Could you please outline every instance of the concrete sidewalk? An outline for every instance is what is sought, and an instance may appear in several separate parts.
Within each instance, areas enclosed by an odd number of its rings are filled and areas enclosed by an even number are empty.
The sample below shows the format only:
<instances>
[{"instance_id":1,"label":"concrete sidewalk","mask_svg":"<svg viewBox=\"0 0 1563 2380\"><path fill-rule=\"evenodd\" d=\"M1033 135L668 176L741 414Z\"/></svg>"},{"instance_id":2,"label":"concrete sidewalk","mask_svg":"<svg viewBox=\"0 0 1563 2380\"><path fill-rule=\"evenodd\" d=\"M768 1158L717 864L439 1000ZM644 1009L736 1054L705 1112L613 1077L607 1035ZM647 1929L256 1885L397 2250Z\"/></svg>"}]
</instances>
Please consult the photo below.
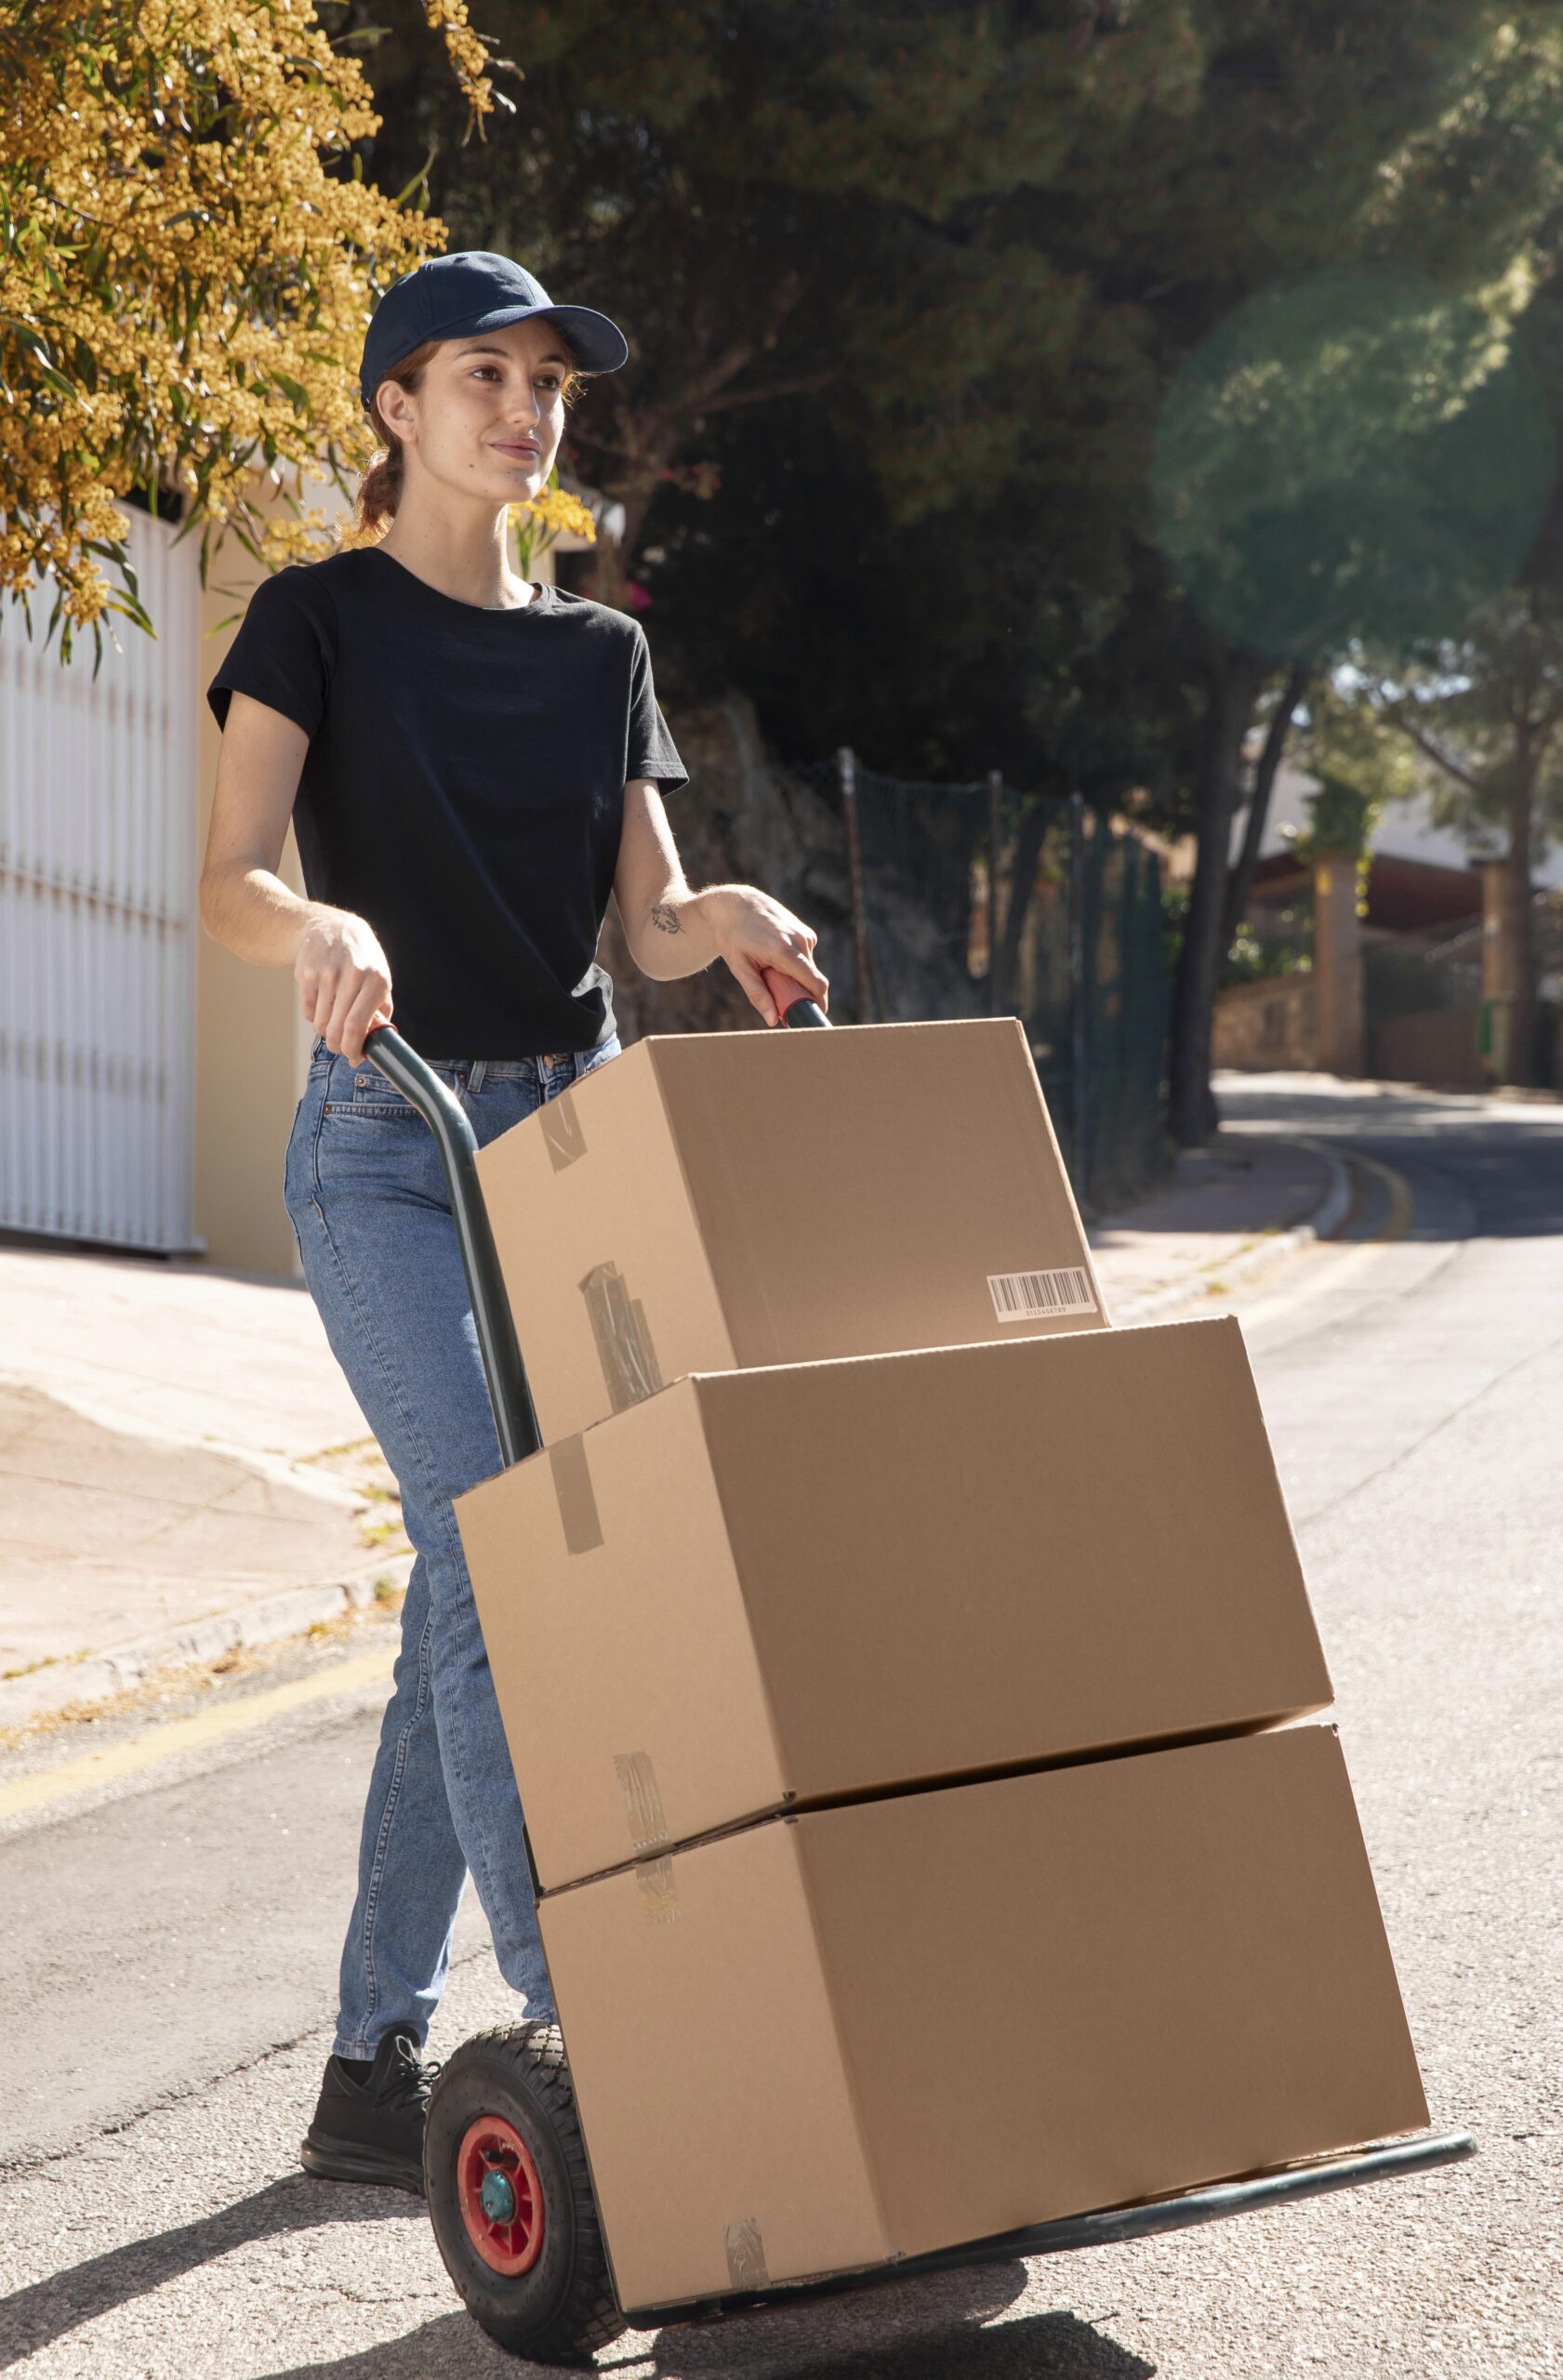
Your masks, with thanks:
<instances>
[{"instance_id":1,"label":"concrete sidewalk","mask_svg":"<svg viewBox=\"0 0 1563 2380\"><path fill-rule=\"evenodd\" d=\"M170 1662L211 1659L231 1647L298 1632L404 1582L408 1560L393 1481L330 1352L315 1308L302 1287L153 1259L82 1253L11 1239L0 1254L0 1728L124 1688Z\"/></svg>"},{"instance_id":2,"label":"concrete sidewalk","mask_svg":"<svg viewBox=\"0 0 1563 2380\"><path fill-rule=\"evenodd\" d=\"M1350 1199L1349 1181L1338 1160L1321 1148L1269 1134L1227 1128L1205 1149L1179 1152L1172 1179L1148 1199L1100 1218L1088 1230L1109 1313L1115 1324L1131 1323L1178 1311L1253 1276L1310 1239L1327 1237L1344 1217Z\"/></svg>"},{"instance_id":3,"label":"concrete sidewalk","mask_svg":"<svg viewBox=\"0 0 1563 2380\"><path fill-rule=\"evenodd\" d=\"M313 1303L301 1286L142 1258L85 1254L15 1241L0 1245L0 1731L136 1685L161 1669L291 1634L404 1585L410 1559L391 1476L330 1352ZM1298 1244L1298 1235L1330 1228L1345 1204L1341 1169L1328 1156L1262 1132L1225 1131L1211 1149L1183 1156L1173 1179L1149 1201L1103 1219L1091 1230L1110 1318L1119 1324L1185 1307Z\"/></svg>"}]
</instances>

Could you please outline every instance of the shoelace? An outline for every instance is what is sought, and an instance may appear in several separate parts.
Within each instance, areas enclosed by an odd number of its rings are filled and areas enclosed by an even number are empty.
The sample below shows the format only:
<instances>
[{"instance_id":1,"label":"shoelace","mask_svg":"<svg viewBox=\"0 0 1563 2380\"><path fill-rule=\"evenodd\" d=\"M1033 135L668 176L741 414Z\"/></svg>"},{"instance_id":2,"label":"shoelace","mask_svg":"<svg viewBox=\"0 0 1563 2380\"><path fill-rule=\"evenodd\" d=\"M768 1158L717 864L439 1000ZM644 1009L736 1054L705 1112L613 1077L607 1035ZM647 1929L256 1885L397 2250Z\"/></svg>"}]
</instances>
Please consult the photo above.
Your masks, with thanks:
<instances>
[{"instance_id":1,"label":"shoelace","mask_svg":"<svg viewBox=\"0 0 1563 2380\"><path fill-rule=\"evenodd\" d=\"M427 2109L433 2082L440 2070L441 2060L421 2061L408 2052L397 2057L391 2069L379 2095L383 2105L394 2108L415 2105Z\"/></svg>"}]
</instances>

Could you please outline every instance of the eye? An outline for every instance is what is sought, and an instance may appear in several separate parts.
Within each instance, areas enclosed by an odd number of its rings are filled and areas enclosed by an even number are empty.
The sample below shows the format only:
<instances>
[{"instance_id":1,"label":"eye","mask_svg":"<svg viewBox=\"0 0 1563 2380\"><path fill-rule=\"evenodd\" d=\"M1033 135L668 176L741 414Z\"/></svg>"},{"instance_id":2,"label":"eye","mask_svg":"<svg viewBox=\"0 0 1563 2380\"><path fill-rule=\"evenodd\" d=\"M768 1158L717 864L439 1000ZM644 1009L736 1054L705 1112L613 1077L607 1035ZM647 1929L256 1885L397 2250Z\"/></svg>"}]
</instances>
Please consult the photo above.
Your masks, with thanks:
<instances>
[{"instance_id":1,"label":"eye","mask_svg":"<svg viewBox=\"0 0 1563 2380\"><path fill-rule=\"evenodd\" d=\"M498 367L489 364L475 368L474 377L478 374L486 372L493 373L497 373Z\"/></svg>"}]
</instances>

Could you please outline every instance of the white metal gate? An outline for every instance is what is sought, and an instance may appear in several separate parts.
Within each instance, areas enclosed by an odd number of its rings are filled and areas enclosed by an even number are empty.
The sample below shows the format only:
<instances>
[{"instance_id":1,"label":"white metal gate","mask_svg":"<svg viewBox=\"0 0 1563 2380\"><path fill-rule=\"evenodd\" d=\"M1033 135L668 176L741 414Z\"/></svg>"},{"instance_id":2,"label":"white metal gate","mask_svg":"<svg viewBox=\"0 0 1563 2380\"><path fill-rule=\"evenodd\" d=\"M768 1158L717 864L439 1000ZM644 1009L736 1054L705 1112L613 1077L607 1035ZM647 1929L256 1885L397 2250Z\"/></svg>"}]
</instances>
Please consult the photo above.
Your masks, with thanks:
<instances>
[{"instance_id":1,"label":"white metal gate","mask_svg":"<svg viewBox=\"0 0 1563 2380\"><path fill-rule=\"evenodd\" d=\"M0 1227L166 1251L192 1248L199 590L196 536L173 550L174 529L127 506L128 549L157 641L118 616L105 621L103 659L94 680L92 632L78 633L69 666L42 636L55 598L51 582L33 593L33 639L14 600L0 608Z\"/></svg>"}]
</instances>

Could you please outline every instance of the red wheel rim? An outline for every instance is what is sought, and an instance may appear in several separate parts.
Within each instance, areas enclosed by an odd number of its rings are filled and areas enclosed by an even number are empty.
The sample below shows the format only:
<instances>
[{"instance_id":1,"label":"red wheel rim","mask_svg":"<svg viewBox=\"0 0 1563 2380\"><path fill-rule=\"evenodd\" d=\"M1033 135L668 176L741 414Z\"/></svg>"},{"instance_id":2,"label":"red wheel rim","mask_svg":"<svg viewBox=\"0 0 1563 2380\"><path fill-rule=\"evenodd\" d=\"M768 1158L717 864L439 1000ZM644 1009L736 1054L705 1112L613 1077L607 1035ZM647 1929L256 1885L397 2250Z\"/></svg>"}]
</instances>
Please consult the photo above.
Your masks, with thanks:
<instances>
[{"instance_id":1,"label":"red wheel rim","mask_svg":"<svg viewBox=\"0 0 1563 2380\"><path fill-rule=\"evenodd\" d=\"M457 2195L467 2235L478 2254L489 2268L507 2277L517 2277L532 2269L541 2254L546 2228L542 2185L527 2146L514 2127L501 2117L484 2114L472 2122L462 2138L457 2159Z\"/></svg>"}]
</instances>

